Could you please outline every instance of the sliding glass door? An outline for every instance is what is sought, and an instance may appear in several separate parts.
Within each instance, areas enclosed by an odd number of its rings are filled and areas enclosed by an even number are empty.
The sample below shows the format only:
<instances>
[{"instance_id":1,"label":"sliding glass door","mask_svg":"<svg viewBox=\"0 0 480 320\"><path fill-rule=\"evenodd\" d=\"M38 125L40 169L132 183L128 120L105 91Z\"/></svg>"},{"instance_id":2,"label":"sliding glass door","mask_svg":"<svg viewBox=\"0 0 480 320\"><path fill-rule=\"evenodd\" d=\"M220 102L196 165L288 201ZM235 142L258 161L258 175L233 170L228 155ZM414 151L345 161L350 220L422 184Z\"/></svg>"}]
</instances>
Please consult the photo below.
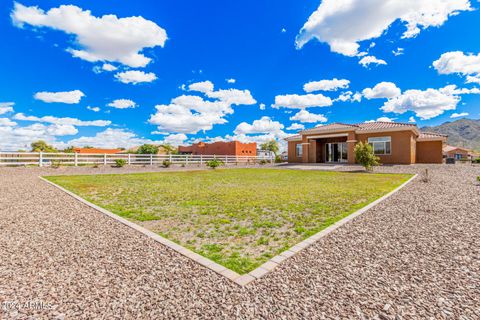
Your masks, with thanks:
<instances>
[{"instance_id":1,"label":"sliding glass door","mask_svg":"<svg viewBox=\"0 0 480 320\"><path fill-rule=\"evenodd\" d=\"M325 155L325 162L329 162L333 163L340 162L347 162L348 160L348 154L347 143L326 143L325 146L326 150Z\"/></svg>"}]
</instances>

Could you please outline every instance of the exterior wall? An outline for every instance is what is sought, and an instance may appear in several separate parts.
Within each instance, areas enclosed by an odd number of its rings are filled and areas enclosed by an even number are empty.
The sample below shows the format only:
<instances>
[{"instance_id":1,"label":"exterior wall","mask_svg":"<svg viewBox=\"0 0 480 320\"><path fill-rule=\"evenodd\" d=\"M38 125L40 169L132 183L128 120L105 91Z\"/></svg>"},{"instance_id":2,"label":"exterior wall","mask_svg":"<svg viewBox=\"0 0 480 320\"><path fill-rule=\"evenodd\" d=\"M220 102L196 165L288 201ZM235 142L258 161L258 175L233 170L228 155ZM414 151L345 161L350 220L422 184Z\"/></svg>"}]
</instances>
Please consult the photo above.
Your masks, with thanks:
<instances>
[{"instance_id":1,"label":"exterior wall","mask_svg":"<svg viewBox=\"0 0 480 320\"><path fill-rule=\"evenodd\" d=\"M256 156L257 152L256 153L257 148L256 143L243 143L236 141L232 141L230 142L218 142L207 144L201 142L193 145L184 147L185 146L179 146L179 153L198 155L224 155L247 156Z\"/></svg>"},{"instance_id":2,"label":"exterior wall","mask_svg":"<svg viewBox=\"0 0 480 320\"><path fill-rule=\"evenodd\" d=\"M422 163L442 163L442 141L431 141L417 142L417 137L413 131L409 130L403 131L391 131L357 134L354 132L335 132L334 134L348 133L348 137L338 137L313 139L309 139L309 136L303 136L301 141L288 141L288 162L305 162L303 163L325 162L325 143L332 142L347 142L348 150L348 163L352 164L355 163L354 147L359 141L368 142L368 137L380 137L387 136L391 137L391 155L378 155L382 164L413 164L417 162ZM296 157L296 144L302 144L303 154L301 158Z\"/></svg>"},{"instance_id":3,"label":"exterior wall","mask_svg":"<svg viewBox=\"0 0 480 320\"><path fill-rule=\"evenodd\" d=\"M415 149L415 134L411 131L393 131L389 132L383 132L360 134L357 135L358 141L368 142L368 137L376 137L391 136L391 155L378 155L382 164L410 164L415 163L415 157L414 159L415 151L411 149Z\"/></svg>"},{"instance_id":4,"label":"exterior wall","mask_svg":"<svg viewBox=\"0 0 480 320\"><path fill-rule=\"evenodd\" d=\"M443 163L443 157L442 153L443 143L442 141L417 141L416 146L416 163Z\"/></svg>"},{"instance_id":5,"label":"exterior wall","mask_svg":"<svg viewBox=\"0 0 480 320\"><path fill-rule=\"evenodd\" d=\"M288 162L291 163L300 163L302 162L302 158L301 157L297 157L296 152L296 145L303 143L300 141L289 141L288 144Z\"/></svg>"}]
</instances>

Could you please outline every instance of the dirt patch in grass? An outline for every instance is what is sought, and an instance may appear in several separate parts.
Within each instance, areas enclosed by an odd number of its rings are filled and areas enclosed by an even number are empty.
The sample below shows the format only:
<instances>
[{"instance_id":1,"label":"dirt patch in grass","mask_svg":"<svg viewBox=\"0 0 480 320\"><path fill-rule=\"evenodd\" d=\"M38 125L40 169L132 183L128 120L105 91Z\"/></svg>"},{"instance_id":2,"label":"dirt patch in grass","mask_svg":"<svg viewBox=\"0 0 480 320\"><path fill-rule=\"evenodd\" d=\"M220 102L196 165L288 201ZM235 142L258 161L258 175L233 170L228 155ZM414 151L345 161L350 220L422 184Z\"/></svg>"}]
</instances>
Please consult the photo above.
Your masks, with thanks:
<instances>
[{"instance_id":1,"label":"dirt patch in grass","mask_svg":"<svg viewBox=\"0 0 480 320\"><path fill-rule=\"evenodd\" d=\"M247 273L267 260L389 192L407 180L411 175L397 174L374 174L262 169L228 169L222 170L115 175L68 176L47 177L52 181L90 201L162 235L239 273Z\"/></svg>"}]
</instances>

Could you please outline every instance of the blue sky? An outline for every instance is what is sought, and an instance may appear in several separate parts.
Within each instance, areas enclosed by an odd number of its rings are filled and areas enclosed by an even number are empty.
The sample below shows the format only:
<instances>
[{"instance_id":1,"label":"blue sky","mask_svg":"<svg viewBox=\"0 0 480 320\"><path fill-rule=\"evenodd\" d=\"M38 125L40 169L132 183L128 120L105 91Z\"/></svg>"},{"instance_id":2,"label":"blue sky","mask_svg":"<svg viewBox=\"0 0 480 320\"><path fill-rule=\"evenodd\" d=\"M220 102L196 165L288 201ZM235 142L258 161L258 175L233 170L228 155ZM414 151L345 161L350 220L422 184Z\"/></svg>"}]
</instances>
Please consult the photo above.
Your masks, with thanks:
<instances>
[{"instance_id":1,"label":"blue sky","mask_svg":"<svg viewBox=\"0 0 480 320\"><path fill-rule=\"evenodd\" d=\"M356 123L380 119L384 121L415 122L420 126L437 124L463 117L478 118L480 111L480 39L476 30L480 29L479 2L466 0L310 1L134 1L25 1L8 2L0 8L0 71L0 150L26 149L31 141L43 139L59 147L90 145L101 147L126 147L147 142L184 144L196 141L237 140L262 142L272 138L280 140L300 129L332 122Z\"/></svg>"}]
</instances>

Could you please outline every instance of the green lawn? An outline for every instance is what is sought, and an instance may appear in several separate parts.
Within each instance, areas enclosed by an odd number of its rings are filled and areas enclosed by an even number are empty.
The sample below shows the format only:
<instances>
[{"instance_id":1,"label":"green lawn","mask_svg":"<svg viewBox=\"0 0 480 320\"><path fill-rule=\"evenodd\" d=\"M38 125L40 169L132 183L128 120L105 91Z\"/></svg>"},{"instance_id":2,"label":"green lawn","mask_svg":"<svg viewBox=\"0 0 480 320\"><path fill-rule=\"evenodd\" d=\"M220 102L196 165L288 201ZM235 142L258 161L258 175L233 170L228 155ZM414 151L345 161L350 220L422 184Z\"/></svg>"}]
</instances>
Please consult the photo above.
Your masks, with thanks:
<instances>
[{"instance_id":1,"label":"green lawn","mask_svg":"<svg viewBox=\"0 0 480 320\"><path fill-rule=\"evenodd\" d=\"M109 175L58 176L46 177L51 181L106 209L147 228L241 274L251 271L267 260L389 192L409 179L411 175L351 173L265 169L224 169L219 170Z\"/></svg>"}]
</instances>

